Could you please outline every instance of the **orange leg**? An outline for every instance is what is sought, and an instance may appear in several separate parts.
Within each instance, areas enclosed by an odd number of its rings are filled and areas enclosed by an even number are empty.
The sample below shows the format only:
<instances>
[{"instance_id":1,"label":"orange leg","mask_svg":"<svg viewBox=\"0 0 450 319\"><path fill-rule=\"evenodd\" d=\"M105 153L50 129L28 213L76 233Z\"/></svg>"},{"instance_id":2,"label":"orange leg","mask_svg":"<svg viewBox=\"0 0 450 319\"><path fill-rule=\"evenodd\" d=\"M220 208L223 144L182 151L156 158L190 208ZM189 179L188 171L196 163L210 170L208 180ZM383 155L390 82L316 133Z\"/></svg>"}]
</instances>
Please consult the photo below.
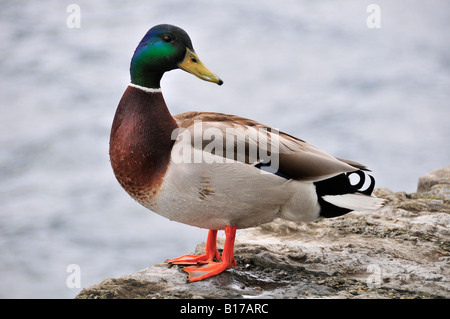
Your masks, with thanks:
<instances>
[{"instance_id":1,"label":"orange leg","mask_svg":"<svg viewBox=\"0 0 450 319\"><path fill-rule=\"evenodd\" d=\"M169 259L165 261L167 263L181 265L186 265L207 264L215 259L220 260L221 258L219 253L217 250L216 242L217 236L217 230L209 230L208 235L207 241L205 247L205 254L201 255L186 255L173 259Z\"/></svg>"},{"instance_id":2,"label":"orange leg","mask_svg":"<svg viewBox=\"0 0 450 319\"><path fill-rule=\"evenodd\" d=\"M204 264L187 267L186 266L183 270L189 274L189 281L192 282L202 280L209 277L217 275L229 268L236 266L236 262L234 258L234 245L236 229L236 226L226 226L225 230L226 238L222 255L222 262L215 262L211 260Z\"/></svg>"}]
</instances>

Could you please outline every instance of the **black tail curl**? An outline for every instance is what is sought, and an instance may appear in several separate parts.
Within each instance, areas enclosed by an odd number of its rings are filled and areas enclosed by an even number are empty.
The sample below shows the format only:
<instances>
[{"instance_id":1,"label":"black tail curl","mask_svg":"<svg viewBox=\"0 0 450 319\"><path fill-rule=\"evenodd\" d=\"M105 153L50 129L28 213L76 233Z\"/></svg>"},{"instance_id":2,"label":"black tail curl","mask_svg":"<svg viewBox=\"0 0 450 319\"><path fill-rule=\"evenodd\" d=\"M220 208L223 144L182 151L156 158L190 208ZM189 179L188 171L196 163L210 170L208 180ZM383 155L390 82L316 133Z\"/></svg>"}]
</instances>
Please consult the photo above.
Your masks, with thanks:
<instances>
[{"instance_id":1,"label":"black tail curl","mask_svg":"<svg viewBox=\"0 0 450 319\"><path fill-rule=\"evenodd\" d=\"M375 178L361 170L352 172L344 173L331 178L313 183L316 187L316 191L321 209L319 215L326 218L330 218L340 216L352 211L348 208L336 206L324 200L322 197L326 195L339 195L359 193L370 196L375 188ZM359 180L355 185L351 184L350 176L355 173L359 176ZM367 175L370 179L370 184L366 189L361 188L366 184Z\"/></svg>"}]
</instances>

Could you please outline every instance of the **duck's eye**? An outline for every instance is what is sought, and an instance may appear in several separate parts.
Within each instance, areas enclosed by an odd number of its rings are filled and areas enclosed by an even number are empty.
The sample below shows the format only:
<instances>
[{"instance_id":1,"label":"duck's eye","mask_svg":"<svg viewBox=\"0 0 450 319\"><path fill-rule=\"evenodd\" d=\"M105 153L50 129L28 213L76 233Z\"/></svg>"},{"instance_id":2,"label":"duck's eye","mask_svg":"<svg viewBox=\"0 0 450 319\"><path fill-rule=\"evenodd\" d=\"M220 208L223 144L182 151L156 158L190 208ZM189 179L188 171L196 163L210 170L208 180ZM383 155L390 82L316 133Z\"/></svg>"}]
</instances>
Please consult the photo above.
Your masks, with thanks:
<instances>
[{"instance_id":1,"label":"duck's eye","mask_svg":"<svg viewBox=\"0 0 450 319\"><path fill-rule=\"evenodd\" d=\"M167 34L163 36L163 40L168 43L172 41L172 37L168 34Z\"/></svg>"}]
</instances>

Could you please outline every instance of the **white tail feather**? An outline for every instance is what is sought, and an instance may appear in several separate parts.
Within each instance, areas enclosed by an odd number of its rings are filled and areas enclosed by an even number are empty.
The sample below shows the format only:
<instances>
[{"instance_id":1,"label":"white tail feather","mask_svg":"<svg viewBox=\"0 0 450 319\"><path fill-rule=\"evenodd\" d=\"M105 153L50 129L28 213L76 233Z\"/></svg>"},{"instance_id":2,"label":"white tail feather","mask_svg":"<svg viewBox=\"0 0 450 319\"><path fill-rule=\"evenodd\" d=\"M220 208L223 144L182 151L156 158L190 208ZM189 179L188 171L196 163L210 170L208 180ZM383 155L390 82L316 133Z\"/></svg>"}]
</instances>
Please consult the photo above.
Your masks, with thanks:
<instances>
[{"instance_id":1,"label":"white tail feather","mask_svg":"<svg viewBox=\"0 0 450 319\"><path fill-rule=\"evenodd\" d=\"M333 205L340 207L358 211L365 210L375 210L379 208L383 205L384 201L383 199L378 198L374 196L368 196L363 194L353 193L354 194L332 195L326 195L322 197L322 199Z\"/></svg>"}]
</instances>

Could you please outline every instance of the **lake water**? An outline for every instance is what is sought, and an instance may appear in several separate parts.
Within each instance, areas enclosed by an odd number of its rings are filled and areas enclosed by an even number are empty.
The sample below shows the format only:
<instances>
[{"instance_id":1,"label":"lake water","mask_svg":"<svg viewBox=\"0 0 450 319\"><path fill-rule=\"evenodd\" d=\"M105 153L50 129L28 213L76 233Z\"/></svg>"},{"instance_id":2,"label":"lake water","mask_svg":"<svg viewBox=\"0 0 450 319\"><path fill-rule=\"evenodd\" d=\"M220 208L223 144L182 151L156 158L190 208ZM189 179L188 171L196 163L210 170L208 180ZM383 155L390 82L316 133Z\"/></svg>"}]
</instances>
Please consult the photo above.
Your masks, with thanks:
<instances>
[{"instance_id":1,"label":"lake water","mask_svg":"<svg viewBox=\"0 0 450 319\"><path fill-rule=\"evenodd\" d=\"M82 288L109 277L122 275L191 251L206 238L207 231L168 221L138 205L122 190L113 176L108 157L109 130L117 104L129 81L128 69L131 56L140 39L151 26L161 23L171 23L184 28L190 35L197 53L205 64L225 81L222 87L199 80L183 71L171 71L161 81L165 98L173 114L192 110L226 112L254 119L302 138L336 156L361 162L369 166L377 179L377 187L414 192L419 177L430 171L450 164L450 41L450 3L446 1L376 1L381 9L381 28L368 28L366 7L374 1L272 1L268 0L234 1L105 1L2 1L0 18L0 298L72 298L81 290L67 287L67 265L80 265ZM80 28L68 28L66 6L75 2L81 10Z\"/></svg>"}]
</instances>

